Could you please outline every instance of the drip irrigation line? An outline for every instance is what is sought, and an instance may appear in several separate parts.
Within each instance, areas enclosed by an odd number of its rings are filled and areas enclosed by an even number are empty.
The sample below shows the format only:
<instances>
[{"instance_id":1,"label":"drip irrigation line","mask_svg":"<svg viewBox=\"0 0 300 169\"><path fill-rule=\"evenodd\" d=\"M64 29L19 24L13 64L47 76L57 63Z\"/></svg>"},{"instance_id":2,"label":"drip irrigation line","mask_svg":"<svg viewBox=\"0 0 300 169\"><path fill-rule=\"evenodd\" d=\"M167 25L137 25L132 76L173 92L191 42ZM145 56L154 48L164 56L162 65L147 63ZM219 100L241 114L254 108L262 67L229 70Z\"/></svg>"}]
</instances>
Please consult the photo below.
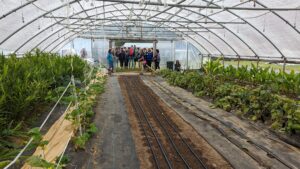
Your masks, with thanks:
<instances>
[{"instance_id":1,"label":"drip irrigation line","mask_svg":"<svg viewBox=\"0 0 300 169\"><path fill-rule=\"evenodd\" d=\"M156 166L156 168L160 169L159 165L158 164L158 160L154 152L153 147L150 140L148 135L146 134L146 130L143 124L142 123L142 119L140 113L137 113L139 121L142 127L143 132L145 135L146 139L151 151L152 155L153 155ZM133 106L133 109L136 111L134 112L138 112L137 107L139 106ZM125 87L127 90L128 92L128 87ZM124 79L121 80L125 81ZM131 99L130 101L132 101Z\"/></svg>"},{"instance_id":2,"label":"drip irrigation line","mask_svg":"<svg viewBox=\"0 0 300 169\"><path fill-rule=\"evenodd\" d=\"M199 157L196 153L187 142L181 135L177 128L172 124L172 120L169 120L164 114L161 110L154 106L150 106L150 109L154 112L155 116L155 117L159 122L164 130L166 130L162 123L158 118L158 114L160 114L164 117L163 118L167 123L179 137L182 142L183 143L187 146L190 151L199 162L202 167L206 169L208 168L204 163ZM149 97L145 97L146 102L147 100L147 105L151 105L155 99L153 95L149 94ZM138 89L142 92L148 91L149 93L153 93L152 92L149 88L145 88L144 90ZM169 135L168 132L167 135ZM136 84L135 86L137 86Z\"/></svg>"},{"instance_id":3,"label":"drip irrigation line","mask_svg":"<svg viewBox=\"0 0 300 169\"><path fill-rule=\"evenodd\" d=\"M186 102L201 112L207 115L211 118L215 120L231 130L242 138L246 140L251 144L266 152L268 154L287 167L291 169L295 167L294 166L293 164L291 165L289 164L283 159L274 153L273 152L273 151L262 145L254 141L247 136L238 129L235 127L228 124L224 121L212 115L199 107L193 103L192 103L188 101L184 101ZM163 90L162 91L171 95L182 101L184 100L179 97L179 96L172 91L171 91L164 86L159 84L156 82L153 84L155 85L159 88L163 88ZM220 131L219 129L218 131Z\"/></svg>"},{"instance_id":4,"label":"drip irrigation line","mask_svg":"<svg viewBox=\"0 0 300 169\"><path fill-rule=\"evenodd\" d=\"M132 97L137 95L132 95L132 93L130 92L128 93L132 96L130 97L129 98L132 104L136 106L141 110L141 115L142 113L143 115L145 120L148 125L149 129L152 133L155 139L157 144L158 144L159 148L162 153L168 167L168 168L173 169L173 168L169 159L167 156L167 155L164 148L163 147L156 133L155 134L155 130L151 124L149 120L145 114L145 112L141 105L140 104L136 99L136 97ZM128 80L125 78L124 77L124 81L128 83L126 84L130 84ZM129 91L129 85L127 88L127 91ZM140 113L136 112L139 116ZM157 167L159 168L158 164ZM142 125L142 120L141 123Z\"/></svg>"}]
</instances>

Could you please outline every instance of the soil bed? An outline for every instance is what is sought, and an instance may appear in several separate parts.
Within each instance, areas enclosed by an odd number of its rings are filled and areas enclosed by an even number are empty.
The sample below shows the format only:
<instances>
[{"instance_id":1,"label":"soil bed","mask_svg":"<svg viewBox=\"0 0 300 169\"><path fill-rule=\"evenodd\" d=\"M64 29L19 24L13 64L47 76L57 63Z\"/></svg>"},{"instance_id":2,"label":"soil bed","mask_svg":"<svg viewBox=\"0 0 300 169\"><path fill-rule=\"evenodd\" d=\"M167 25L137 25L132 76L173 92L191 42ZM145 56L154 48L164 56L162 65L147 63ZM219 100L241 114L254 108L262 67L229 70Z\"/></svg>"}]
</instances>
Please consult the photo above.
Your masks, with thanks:
<instances>
[{"instance_id":1,"label":"soil bed","mask_svg":"<svg viewBox=\"0 0 300 169\"><path fill-rule=\"evenodd\" d=\"M215 151L196 131L162 101L150 88L146 86L138 76L120 76L119 80L126 102L129 115L130 122L133 130L139 130L139 132L133 132L137 151L144 151L142 156L138 153L141 164L141 168L220 168L232 168L230 164L222 158L222 156ZM137 142L139 139L144 144ZM146 166L150 161L151 165ZM149 159L145 159L146 156Z\"/></svg>"}]
</instances>

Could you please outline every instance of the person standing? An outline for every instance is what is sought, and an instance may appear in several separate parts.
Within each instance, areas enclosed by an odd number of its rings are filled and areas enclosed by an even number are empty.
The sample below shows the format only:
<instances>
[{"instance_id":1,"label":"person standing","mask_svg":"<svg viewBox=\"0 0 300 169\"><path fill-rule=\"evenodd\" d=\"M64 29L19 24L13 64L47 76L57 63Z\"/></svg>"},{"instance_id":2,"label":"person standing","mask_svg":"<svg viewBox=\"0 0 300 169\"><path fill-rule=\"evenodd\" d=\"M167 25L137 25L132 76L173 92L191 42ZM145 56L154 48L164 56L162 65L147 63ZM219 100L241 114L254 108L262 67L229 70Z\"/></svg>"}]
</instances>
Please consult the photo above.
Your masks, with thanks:
<instances>
[{"instance_id":1,"label":"person standing","mask_svg":"<svg viewBox=\"0 0 300 169\"><path fill-rule=\"evenodd\" d=\"M146 59L146 53L144 51L146 50L142 49L140 51L140 56L138 60L139 61L139 65L143 64L142 65L142 71L143 73L146 68L146 62L147 64L145 57Z\"/></svg>"},{"instance_id":2,"label":"person standing","mask_svg":"<svg viewBox=\"0 0 300 169\"><path fill-rule=\"evenodd\" d=\"M110 49L109 48L107 56L108 68L108 72L109 74L113 73L113 59L112 50Z\"/></svg>"},{"instance_id":3,"label":"person standing","mask_svg":"<svg viewBox=\"0 0 300 169\"><path fill-rule=\"evenodd\" d=\"M139 55L139 48L135 46L133 47L135 47L134 52L134 69L136 65L136 63L137 63L140 56Z\"/></svg>"},{"instance_id":4,"label":"person standing","mask_svg":"<svg viewBox=\"0 0 300 169\"><path fill-rule=\"evenodd\" d=\"M132 45L129 49L129 68L133 68L134 66L134 48Z\"/></svg>"},{"instance_id":5,"label":"person standing","mask_svg":"<svg viewBox=\"0 0 300 169\"><path fill-rule=\"evenodd\" d=\"M82 48L80 52L80 55L82 59L88 58L87 57L87 52L85 48Z\"/></svg>"},{"instance_id":6,"label":"person standing","mask_svg":"<svg viewBox=\"0 0 300 169\"><path fill-rule=\"evenodd\" d=\"M147 54L146 55L146 61L148 68L151 68L152 61L153 59L153 53L149 47Z\"/></svg>"},{"instance_id":7,"label":"person standing","mask_svg":"<svg viewBox=\"0 0 300 169\"><path fill-rule=\"evenodd\" d=\"M116 67L114 68L118 68L119 67L119 63L120 61L119 60L120 48L115 48L115 52L116 62Z\"/></svg>"},{"instance_id":8,"label":"person standing","mask_svg":"<svg viewBox=\"0 0 300 169\"><path fill-rule=\"evenodd\" d=\"M179 61L180 60L176 60L175 67L175 71L180 71L181 69L181 65Z\"/></svg>"},{"instance_id":9,"label":"person standing","mask_svg":"<svg viewBox=\"0 0 300 169\"><path fill-rule=\"evenodd\" d=\"M129 61L129 48L128 50L125 46L125 60L124 58L125 63L125 67L127 70L129 63L128 65Z\"/></svg>"},{"instance_id":10,"label":"person standing","mask_svg":"<svg viewBox=\"0 0 300 169\"><path fill-rule=\"evenodd\" d=\"M160 64L159 66L160 62L160 54L158 49L156 49L156 53L154 57L153 56L153 60L155 64L155 70L160 69Z\"/></svg>"},{"instance_id":11,"label":"person standing","mask_svg":"<svg viewBox=\"0 0 300 169\"><path fill-rule=\"evenodd\" d=\"M113 63L113 67L115 73L118 63L117 50L116 48L112 48Z\"/></svg>"},{"instance_id":12,"label":"person standing","mask_svg":"<svg viewBox=\"0 0 300 169\"><path fill-rule=\"evenodd\" d=\"M125 52L123 48L121 48L121 50L119 54L119 58L121 70L122 68L123 70L125 58Z\"/></svg>"}]
</instances>

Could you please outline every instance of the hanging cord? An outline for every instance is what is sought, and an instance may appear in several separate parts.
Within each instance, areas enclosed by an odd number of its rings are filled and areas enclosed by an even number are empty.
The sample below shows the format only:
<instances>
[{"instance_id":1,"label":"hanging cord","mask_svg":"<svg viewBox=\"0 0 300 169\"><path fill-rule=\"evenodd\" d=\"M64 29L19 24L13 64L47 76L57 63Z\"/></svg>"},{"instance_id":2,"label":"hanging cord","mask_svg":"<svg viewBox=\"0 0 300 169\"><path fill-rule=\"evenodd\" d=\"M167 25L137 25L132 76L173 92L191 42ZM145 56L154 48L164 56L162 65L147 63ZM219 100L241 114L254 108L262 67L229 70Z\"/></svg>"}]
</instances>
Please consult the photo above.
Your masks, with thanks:
<instances>
[{"instance_id":1,"label":"hanging cord","mask_svg":"<svg viewBox=\"0 0 300 169\"><path fill-rule=\"evenodd\" d=\"M59 23L61 21L58 21L54 15L53 14L53 13L45 9L44 9L41 7L37 5L33 2L34 3L30 3L38 9L44 12L48 13L53 17L51 19L54 19L56 23ZM63 24L64 25L60 24L60 26L62 26L67 29L67 27ZM67 4L68 2L68 5L70 5L69 2L69 0L68 0ZM52 28L51 28L52 30L54 29ZM75 10L74 7L73 9ZM51 21L52 24L52 20ZM63 3L63 0L62 1Z\"/></svg>"},{"instance_id":2,"label":"hanging cord","mask_svg":"<svg viewBox=\"0 0 300 169\"><path fill-rule=\"evenodd\" d=\"M225 6L224 3L225 5L225 0L222 0L222 8L223 10Z\"/></svg>"},{"instance_id":3,"label":"hanging cord","mask_svg":"<svg viewBox=\"0 0 300 169\"><path fill-rule=\"evenodd\" d=\"M25 23L24 13L23 12L23 7L21 10L21 17L22 23ZM23 0L21 0L21 7L23 4Z\"/></svg>"},{"instance_id":4,"label":"hanging cord","mask_svg":"<svg viewBox=\"0 0 300 169\"><path fill-rule=\"evenodd\" d=\"M254 3L253 4L254 7L256 7L256 0L253 0Z\"/></svg>"},{"instance_id":5,"label":"hanging cord","mask_svg":"<svg viewBox=\"0 0 300 169\"><path fill-rule=\"evenodd\" d=\"M297 23L298 11L295 11L294 27L296 28L297 27Z\"/></svg>"},{"instance_id":6,"label":"hanging cord","mask_svg":"<svg viewBox=\"0 0 300 169\"><path fill-rule=\"evenodd\" d=\"M265 32L266 26L266 18L267 12L264 16L263 25L263 32Z\"/></svg>"}]
</instances>

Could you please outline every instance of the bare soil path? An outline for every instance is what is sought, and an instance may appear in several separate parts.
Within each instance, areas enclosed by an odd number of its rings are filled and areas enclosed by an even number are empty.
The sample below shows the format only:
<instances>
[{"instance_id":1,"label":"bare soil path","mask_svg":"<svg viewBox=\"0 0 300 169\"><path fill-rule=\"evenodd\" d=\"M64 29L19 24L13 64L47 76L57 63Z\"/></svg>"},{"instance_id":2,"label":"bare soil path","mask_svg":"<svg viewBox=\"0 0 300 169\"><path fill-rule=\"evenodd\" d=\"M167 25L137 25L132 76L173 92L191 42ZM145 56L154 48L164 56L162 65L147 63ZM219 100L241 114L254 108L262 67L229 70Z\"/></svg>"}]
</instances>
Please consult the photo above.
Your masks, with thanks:
<instances>
[{"instance_id":1,"label":"bare soil path","mask_svg":"<svg viewBox=\"0 0 300 169\"><path fill-rule=\"evenodd\" d=\"M88 143L85 150L81 150L76 152L69 150L68 155L71 156L71 164L68 165L68 168L72 169L76 168L81 169L138 169L139 165L132 136L128 119L128 114L126 110L124 100L122 96L119 84L116 76L112 76L108 78L106 85L105 91L98 99L97 105L94 109L95 113L94 122L99 130L97 133Z\"/></svg>"}]
</instances>

